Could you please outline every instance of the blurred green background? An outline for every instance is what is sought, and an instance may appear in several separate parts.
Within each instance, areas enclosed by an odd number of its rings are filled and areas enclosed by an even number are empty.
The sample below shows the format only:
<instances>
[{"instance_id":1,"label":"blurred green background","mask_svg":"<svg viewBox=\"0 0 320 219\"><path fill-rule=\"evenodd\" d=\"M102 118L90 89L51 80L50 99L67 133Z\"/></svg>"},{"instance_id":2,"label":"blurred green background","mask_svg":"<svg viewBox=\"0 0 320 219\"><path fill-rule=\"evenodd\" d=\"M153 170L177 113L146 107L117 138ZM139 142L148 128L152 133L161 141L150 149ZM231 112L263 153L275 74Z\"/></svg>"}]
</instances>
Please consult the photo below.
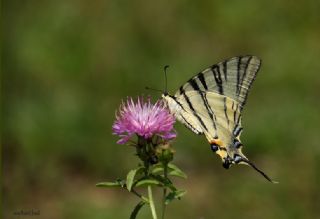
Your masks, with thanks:
<instances>
[{"instance_id":1,"label":"blurred green background","mask_svg":"<svg viewBox=\"0 0 320 219\"><path fill-rule=\"evenodd\" d=\"M245 145L244 153L280 184L272 185L251 169L245 166L234 167L226 171L222 168L220 159L211 152L204 138L193 134L180 124L175 125L179 135L174 144L176 151L175 161L189 176L188 180L175 180L180 187L189 192L182 200L174 202L168 209L168 218L284 218L317 218L320 213L320 148L319 143L320 125L320 27L320 1L256 1L252 0L206 1L179 0L173 1L118 1L84 0L28 1L6 0L2 5L3 44L2 49L2 145L4 218L15 218L14 211L31 209L40 210L40 218L128 218L138 199L125 191L96 188L95 183L125 176L126 172L137 164L132 148L116 144L117 137L112 135L111 127L114 120L114 114L122 99L128 96L151 95L156 99L160 95L144 90L145 86L164 89L163 65L169 64L169 89L172 93L183 83L196 73L210 65L236 55L255 54L263 60L263 65L250 93L243 117L244 131L241 139ZM149 208L145 208L138 218L150 218Z\"/></svg>"}]
</instances>

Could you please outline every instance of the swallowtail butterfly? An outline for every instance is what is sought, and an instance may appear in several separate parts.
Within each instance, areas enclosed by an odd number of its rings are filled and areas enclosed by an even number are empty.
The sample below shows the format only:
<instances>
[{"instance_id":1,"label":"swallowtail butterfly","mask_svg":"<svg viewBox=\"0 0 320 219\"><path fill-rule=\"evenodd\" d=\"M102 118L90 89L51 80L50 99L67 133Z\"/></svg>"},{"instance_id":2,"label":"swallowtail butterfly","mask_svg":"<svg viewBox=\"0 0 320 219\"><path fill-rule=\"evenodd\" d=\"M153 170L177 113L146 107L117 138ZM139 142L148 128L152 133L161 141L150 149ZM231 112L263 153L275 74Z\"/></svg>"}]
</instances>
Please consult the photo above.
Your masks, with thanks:
<instances>
[{"instance_id":1,"label":"swallowtail butterfly","mask_svg":"<svg viewBox=\"0 0 320 219\"><path fill-rule=\"evenodd\" d=\"M243 154L242 150L243 146L240 140L240 136L242 131L241 118L241 113L245 104L249 90L254 80L261 65L261 61L257 56L247 56L235 57L213 65L194 76L177 91L175 95L171 95L166 91L161 95L171 113L183 124L194 133L205 136L211 146L212 151L219 155L223 162L223 166L227 169L233 164L246 164L252 167L261 174L269 181L274 183L264 172L259 169Z\"/></svg>"}]
</instances>

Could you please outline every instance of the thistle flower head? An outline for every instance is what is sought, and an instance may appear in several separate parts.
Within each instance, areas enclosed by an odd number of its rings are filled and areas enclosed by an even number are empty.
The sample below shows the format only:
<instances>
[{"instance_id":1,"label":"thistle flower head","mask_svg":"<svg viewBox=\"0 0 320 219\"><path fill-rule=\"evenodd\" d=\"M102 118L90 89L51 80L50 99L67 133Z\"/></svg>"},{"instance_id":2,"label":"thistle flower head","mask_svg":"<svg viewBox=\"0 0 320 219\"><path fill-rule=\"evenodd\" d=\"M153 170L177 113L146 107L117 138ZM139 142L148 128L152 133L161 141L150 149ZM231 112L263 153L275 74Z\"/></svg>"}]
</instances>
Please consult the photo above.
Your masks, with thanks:
<instances>
[{"instance_id":1,"label":"thistle flower head","mask_svg":"<svg viewBox=\"0 0 320 219\"><path fill-rule=\"evenodd\" d=\"M163 102L159 100L153 105L149 97L145 102L143 97L138 97L136 103L130 96L126 102L122 102L118 111L116 114L116 119L112 127L113 131L113 134L118 135L121 139L116 143L120 144L124 144L135 134L145 139L149 139L156 135L161 137L166 140L172 139L176 137L173 127L175 120L174 116L168 111Z\"/></svg>"}]
</instances>

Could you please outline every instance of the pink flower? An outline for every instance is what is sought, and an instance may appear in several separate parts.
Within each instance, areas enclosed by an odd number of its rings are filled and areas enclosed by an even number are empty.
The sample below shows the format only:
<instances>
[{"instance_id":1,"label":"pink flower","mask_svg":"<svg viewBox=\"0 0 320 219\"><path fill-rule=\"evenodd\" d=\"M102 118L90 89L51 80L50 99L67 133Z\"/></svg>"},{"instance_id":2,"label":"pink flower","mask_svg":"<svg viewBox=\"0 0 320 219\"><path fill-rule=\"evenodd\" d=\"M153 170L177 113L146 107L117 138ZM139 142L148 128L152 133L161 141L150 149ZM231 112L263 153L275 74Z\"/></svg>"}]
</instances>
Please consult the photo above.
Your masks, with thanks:
<instances>
[{"instance_id":1,"label":"pink flower","mask_svg":"<svg viewBox=\"0 0 320 219\"><path fill-rule=\"evenodd\" d=\"M152 136L156 135L161 137L166 140L172 139L176 137L176 134L173 129L173 125L175 121L174 116L170 114L170 113L165 106L162 101L159 100L153 105L148 97L146 103L142 97L138 97L135 103L131 97L125 102L121 103L119 110L116 114L116 119L112 127L113 131L113 134L120 136L122 138L116 143L120 144L124 144L135 134L146 139L150 139Z\"/></svg>"}]
</instances>

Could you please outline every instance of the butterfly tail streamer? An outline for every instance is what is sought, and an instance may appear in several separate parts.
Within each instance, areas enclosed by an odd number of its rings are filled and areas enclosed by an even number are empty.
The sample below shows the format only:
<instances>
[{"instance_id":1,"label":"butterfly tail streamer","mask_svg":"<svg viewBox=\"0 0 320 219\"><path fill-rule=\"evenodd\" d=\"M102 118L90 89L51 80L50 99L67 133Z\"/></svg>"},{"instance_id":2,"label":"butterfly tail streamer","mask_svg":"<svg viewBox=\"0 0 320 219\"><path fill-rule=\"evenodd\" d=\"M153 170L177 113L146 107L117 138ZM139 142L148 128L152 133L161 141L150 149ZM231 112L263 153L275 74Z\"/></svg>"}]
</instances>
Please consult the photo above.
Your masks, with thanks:
<instances>
[{"instance_id":1,"label":"butterfly tail streamer","mask_svg":"<svg viewBox=\"0 0 320 219\"><path fill-rule=\"evenodd\" d=\"M278 182L273 180L261 170L252 162L247 159L242 158L244 159L241 160L250 166L255 170L258 172L266 179L270 182L276 184L280 182Z\"/></svg>"}]
</instances>

